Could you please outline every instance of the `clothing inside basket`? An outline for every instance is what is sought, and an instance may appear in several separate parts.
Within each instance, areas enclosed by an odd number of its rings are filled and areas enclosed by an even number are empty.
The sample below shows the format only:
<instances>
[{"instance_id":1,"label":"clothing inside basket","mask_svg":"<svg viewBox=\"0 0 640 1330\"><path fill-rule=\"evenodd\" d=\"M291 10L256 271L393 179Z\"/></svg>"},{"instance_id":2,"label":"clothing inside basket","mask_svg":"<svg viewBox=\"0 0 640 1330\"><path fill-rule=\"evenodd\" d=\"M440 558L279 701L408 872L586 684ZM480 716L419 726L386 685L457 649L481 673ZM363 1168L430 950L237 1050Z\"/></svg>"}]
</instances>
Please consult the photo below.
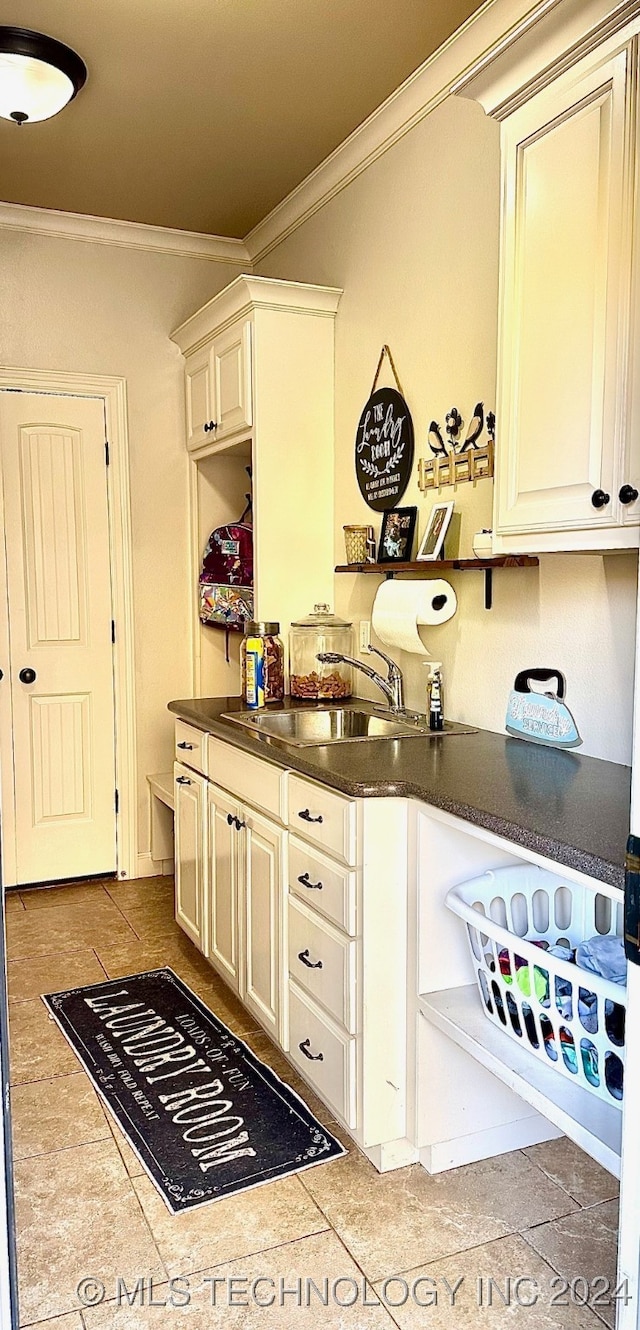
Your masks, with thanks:
<instances>
[{"instance_id":1,"label":"clothing inside basket","mask_svg":"<svg viewBox=\"0 0 640 1330\"><path fill-rule=\"evenodd\" d=\"M573 948L562 943L551 947L546 940L526 939L550 955L573 964L585 974L596 974L621 986L626 985L626 962L622 938L597 935ZM528 961L514 952L515 982L524 997L531 997L531 970L533 974L533 995L540 1007L550 1009L552 998L549 974L542 964L530 966ZM582 985L576 975L578 988L577 1013L580 1024L587 1033L596 1034L598 1030L598 995ZM603 1003L606 1032L610 1043L623 1049L625 1033L625 1007L608 999ZM560 976L554 975L554 1006L565 1021L574 1019L574 983ZM608 1091L615 1099L621 1099L623 1092L623 1063L614 1052L606 1052L604 1074ZM584 1074L591 1085L598 1086L600 1082L597 1048L590 1039L581 1038L580 1053ZM563 1061L568 1070L576 1073L578 1053L572 1031L563 1025L558 1034ZM546 1053L555 1062L558 1058L555 1031L548 1017L541 1013L539 1020ZM522 1014L528 1039L535 1049L540 1046L532 1007L526 1002L522 1002ZM509 949L503 948L498 953L500 976L506 986L514 983ZM506 1002L509 1017L516 1034L522 1034L517 1003L508 992ZM499 1018L506 1024L503 997L495 981L492 985L493 998ZM495 973L495 962L492 954L484 954L488 971ZM490 1009L489 990L482 983L485 1002Z\"/></svg>"}]
</instances>

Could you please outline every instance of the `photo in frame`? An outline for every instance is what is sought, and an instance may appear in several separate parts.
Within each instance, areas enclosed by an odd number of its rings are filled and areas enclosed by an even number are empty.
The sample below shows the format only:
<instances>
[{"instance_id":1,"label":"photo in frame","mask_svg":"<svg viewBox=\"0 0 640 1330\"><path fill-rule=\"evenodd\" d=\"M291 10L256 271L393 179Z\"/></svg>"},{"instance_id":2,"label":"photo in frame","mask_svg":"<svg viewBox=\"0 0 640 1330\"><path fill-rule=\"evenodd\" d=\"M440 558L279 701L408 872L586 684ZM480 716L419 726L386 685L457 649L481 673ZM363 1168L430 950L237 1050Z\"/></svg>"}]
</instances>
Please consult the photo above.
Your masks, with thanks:
<instances>
[{"instance_id":1,"label":"photo in frame","mask_svg":"<svg viewBox=\"0 0 640 1330\"><path fill-rule=\"evenodd\" d=\"M434 561L443 557L444 542L454 509L454 500L433 505L430 517L417 554L417 560Z\"/></svg>"},{"instance_id":2,"label":"photo in frame","mask_svg":"<svg viewBox=\"0 0 640 1330\"><path fill-rule=\"evenodd\" d=\"M388 510L384 512L383 517L378 550L378 562L382 563L411 561L414 536L417 518L417 507L408 507Z\"/></svg>"}]
</instances>

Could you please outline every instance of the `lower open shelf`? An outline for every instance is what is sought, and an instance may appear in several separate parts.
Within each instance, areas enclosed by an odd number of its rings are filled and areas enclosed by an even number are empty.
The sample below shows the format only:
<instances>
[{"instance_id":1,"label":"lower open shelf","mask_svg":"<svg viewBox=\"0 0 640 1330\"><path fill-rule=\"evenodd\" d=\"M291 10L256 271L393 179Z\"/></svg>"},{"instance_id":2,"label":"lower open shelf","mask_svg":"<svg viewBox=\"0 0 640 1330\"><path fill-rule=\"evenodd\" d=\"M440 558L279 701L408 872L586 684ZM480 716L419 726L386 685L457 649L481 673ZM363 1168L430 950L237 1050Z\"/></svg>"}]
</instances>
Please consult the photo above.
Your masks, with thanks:
<instances>
[{"instance_id":1,"label":"lower open shelf","mask_svg":"<svg viewBox=\"0 0 640 1330\"><path fill-rule=\"evenodd\" d=\"M477 986L473 984L419 996L419 1009L429 1021L544 1116L611 1173L619 1178L622 1132L622 1111L613 1104L608 1104L543 1063L494 1026L482 1013Z\"/></svg>"}]
</instances>

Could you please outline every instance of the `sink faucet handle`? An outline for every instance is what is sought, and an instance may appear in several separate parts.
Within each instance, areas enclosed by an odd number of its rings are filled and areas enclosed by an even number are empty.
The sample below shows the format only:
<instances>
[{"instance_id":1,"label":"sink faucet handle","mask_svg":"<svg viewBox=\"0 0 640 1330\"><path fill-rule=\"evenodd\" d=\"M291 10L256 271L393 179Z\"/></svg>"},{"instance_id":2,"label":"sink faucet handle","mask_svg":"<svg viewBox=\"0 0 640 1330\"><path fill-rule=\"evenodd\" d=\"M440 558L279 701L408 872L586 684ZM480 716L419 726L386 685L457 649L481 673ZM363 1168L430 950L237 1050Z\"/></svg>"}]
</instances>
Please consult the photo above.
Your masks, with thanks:
<instances>
[{"instance_id":1,"label":"sink faucet handle","mask_svg":"<svg viewBox=\"0 0 640 1330\"><path fill-rule=\"evenodd\" d=\"M377 648L376 648L369 644L367 649L370 654L375 654L385 661L388 667L389 674L389 678L397 678L401 673L400 668L394 660L384 652Z\"/></svg>"}]
</instances>

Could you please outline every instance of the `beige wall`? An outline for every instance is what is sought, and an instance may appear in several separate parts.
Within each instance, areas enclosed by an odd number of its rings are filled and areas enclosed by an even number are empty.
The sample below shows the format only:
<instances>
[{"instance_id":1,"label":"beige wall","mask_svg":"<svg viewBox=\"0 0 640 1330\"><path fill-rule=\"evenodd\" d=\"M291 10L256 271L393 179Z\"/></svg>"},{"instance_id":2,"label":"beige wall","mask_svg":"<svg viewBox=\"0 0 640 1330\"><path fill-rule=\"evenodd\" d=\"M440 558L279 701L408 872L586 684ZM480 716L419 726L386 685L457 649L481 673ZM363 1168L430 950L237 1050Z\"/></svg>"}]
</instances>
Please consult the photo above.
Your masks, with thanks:
<instances>
[{"instance_id":1,"label":"beige wall","mask_svg":"<svg viewBox=\"0 0 640 1330\"><path fill-rule=\"evenodd\" d=\"M125 377L128 392L134 580L139 828L139 852L149 851L146 774L169 769L172 761L172 722L165 706L170 699L191 695L188 517L188 464L184 441L182 357L168 337L172 329L237 275L239 270L230 264L0 230L0 359L4 365Z\"/></svg>"},{"instance_id":2,"label":"beige wall","mask_svg":"<svg viewBox=\"0 0 640 1330\"><path fill-rule=\"evenodd\" d=\"M498 258L499 154L498 129L475 103L450 98L264 259L259 269L263 275L343 286L336 327L336 459L335 562L344 562L343 523L378 519L360 497L353 466L353 441L360 412L368 395L381 344L389 342L414 420L417 447L414 479L402 502L418 504L421 534L432 502L417 489L417 458L426 453L426 432L432 416L444 423L445 412L455 403L467 420L477 399L484 399L486 409L495 407ZM484 611L482 574L468 573L452 575L460 610L447 626L422 632L433 657L443 661L448 716L503 732L507 693L517 671L528 666L555 666L567 674L569 700L585 742L581 751L621 762L630 762L636 571L634 554L605 558L598 556L545 556L538 570L511 570L494 574L494 609ZM463 485L454 496L462 518L461 554L470 555L472 533L491 524L491 484L486 481L475 490ZM370 617L376 578L342 575L336 578L336 610L355 620ZM424 674L417 657L397 654L406 674L409 705L424 707Z\"/></svg>"}]
</instances>

